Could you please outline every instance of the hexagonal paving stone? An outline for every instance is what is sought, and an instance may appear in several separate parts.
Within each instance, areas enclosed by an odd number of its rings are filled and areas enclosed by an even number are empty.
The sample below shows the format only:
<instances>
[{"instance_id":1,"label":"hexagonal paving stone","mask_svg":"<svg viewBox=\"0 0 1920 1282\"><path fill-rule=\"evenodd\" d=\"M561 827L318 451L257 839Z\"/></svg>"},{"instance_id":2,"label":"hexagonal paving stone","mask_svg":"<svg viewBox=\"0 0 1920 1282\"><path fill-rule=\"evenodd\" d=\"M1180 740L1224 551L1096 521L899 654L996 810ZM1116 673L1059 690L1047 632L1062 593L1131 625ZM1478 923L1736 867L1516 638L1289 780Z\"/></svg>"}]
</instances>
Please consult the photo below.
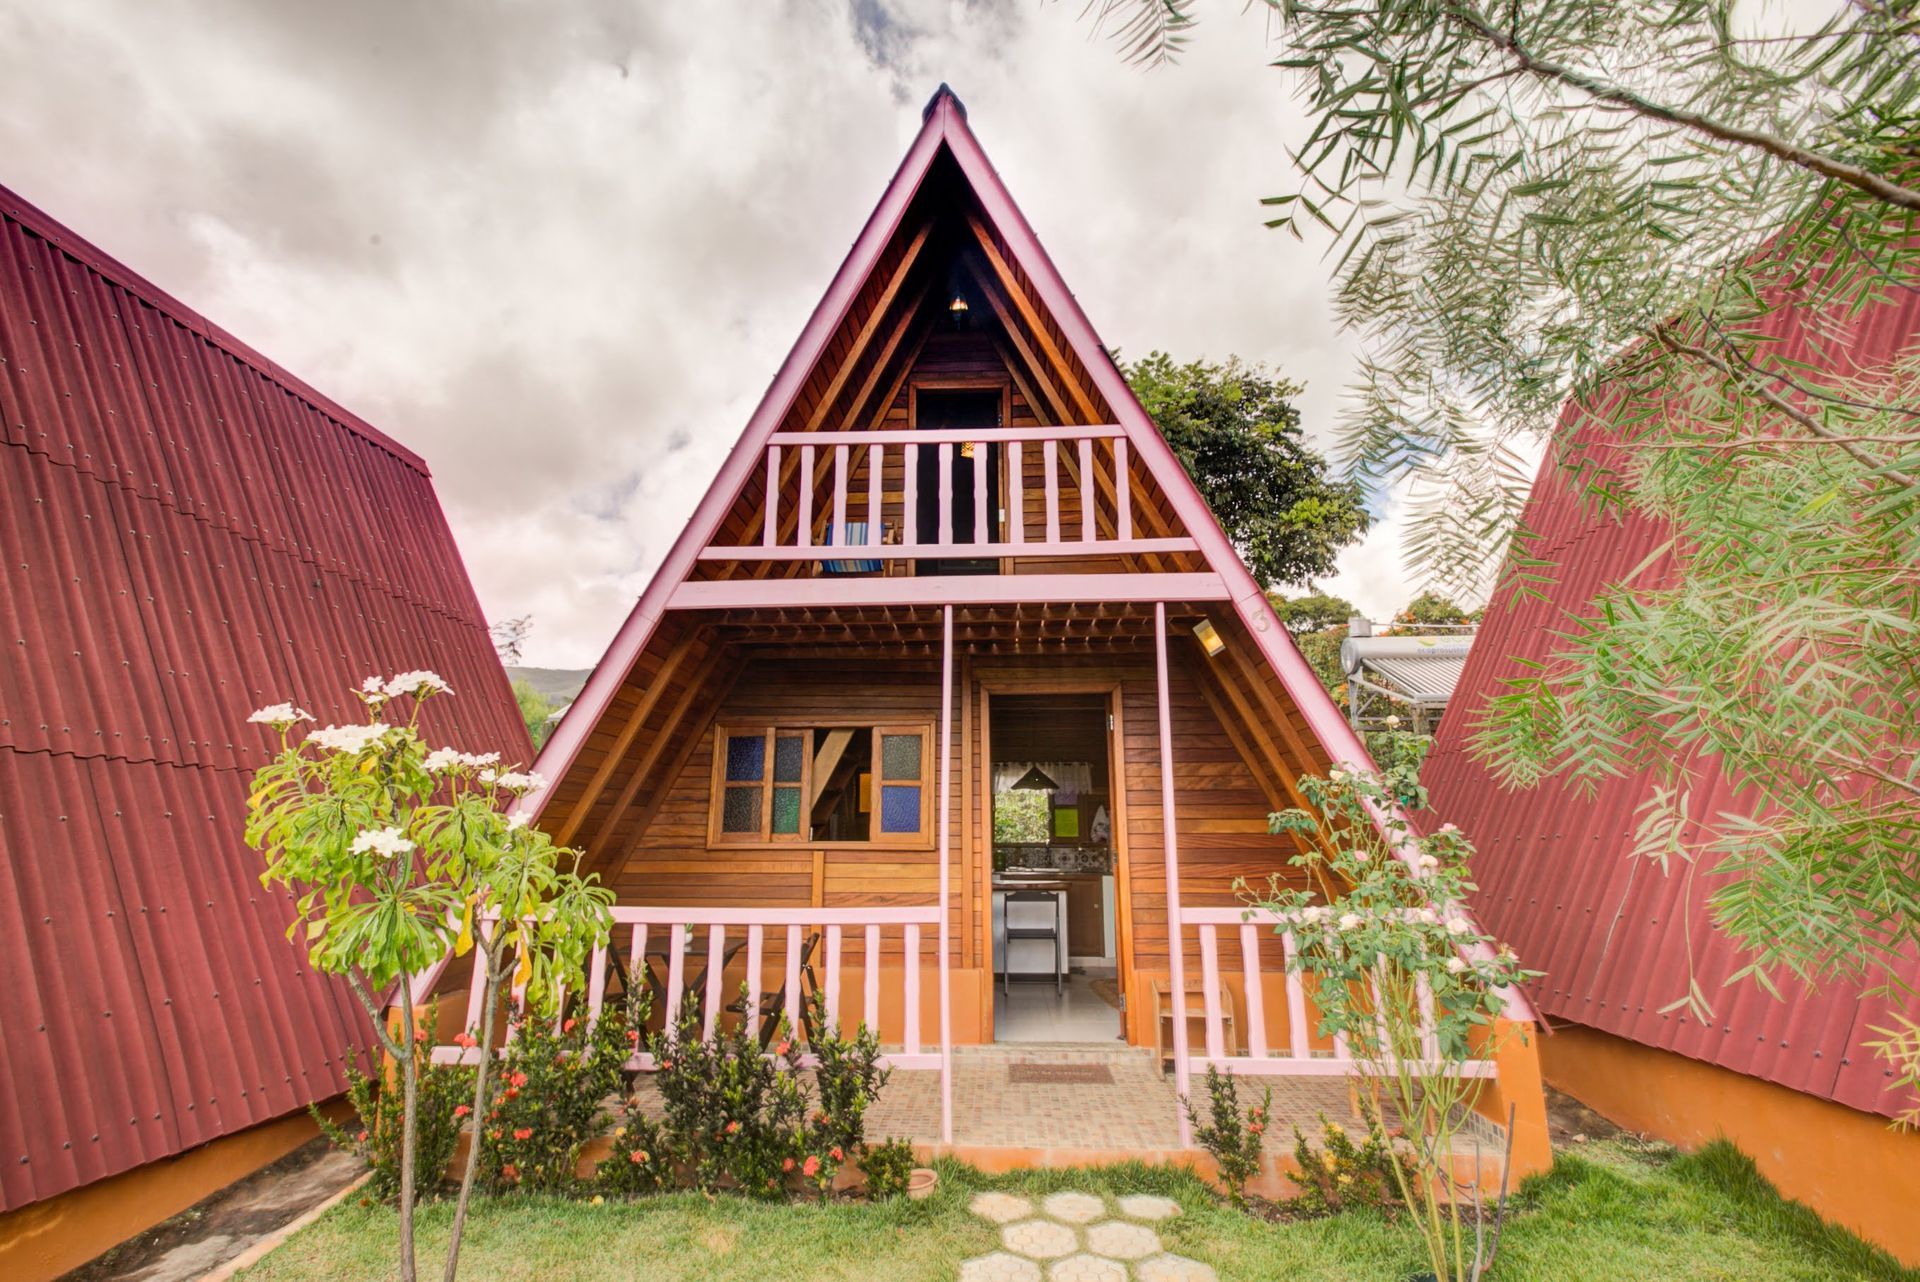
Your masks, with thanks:
<instances>
[{"instance_id":1,"label":"hexagonal paving stone","mask_svg":"<svg viewBox=\"0 0 1920 1282\"><path fill-rule=\"evenodd\" d=\"M1025 1198L999 1192L989 1192L976 1195L970 1203L970 1210L975 1215L1004 1225L1033 1215L1033 1205Z\"/></svg>"},{"instance_id":2,"label":"hexagonal paving stone","mask_svg":"<svg viewBox=\"0 0 1920 1282\"><path fill-rule=\"evenodd\" d=\"M1218 1282L1216 1273L1212 1267L1198 1261L1174 1255L1158 1255L1135 1265L1137 1282Z\"/></svg>"},{"instance_id":3,"label":"hexagonal paving stone","mask_svg":"<svg viewBox=\"0 0 1920 1282\"><path fill-rule=\"evenodd\" d=\"M1001 1252L997 1252L986 1256L973 1258L963 1262L959 1271L960 1282L1041 1282L1042 1275L1039 1266L1031 1260Z\"/></svg>"},{"instance_id":4,"label":"hexagonal paving stone","mask_svg":"<svg viewBox=\"0 0 1920 1282\"><path fill-rule=\"evenodd\" d=\"M1050 1259L1071 1254L1077 1247L1076 1233L1067 1226L1047 1220L1035 1219L1007 1226L1002 1231L1002 1243L1010 1251L1037 1259Z\"/></svg>"},{"instance_id":5,"label":"hexagonal paving stone","mask_svg":"<svg viewBox=\"0 0 1920 1282\"><path fill-rule=\"evenodd\" d=\"M1123 1196L1117 1201L1122 1214L1134 1219L1157 1221L1172 1218L1181 1214L1181 1205L1172 1199L1155 1195L1142 1195Z\"/></svg>"},{"instance_id":6,"label":"hexagonal paving stone","mask_svg":"<svg viewBox=\"0 0 1920 1282\"><path fill-rule=\"evenodd\" d=\"M1160 1252L1162 1248L1159 1238L1153 1230L1140 1225L1117 1221L1108 1221L1091 1227L1087 1231L1088 1248L1093 1252L1118 1259L1140 1259Z\"/></svg>"},{"instance_id":7,"label":"hexagonal paving stone","mask_svg":"<svg viewBox=\"0 0 1920 1282\"><path fill-rule=\"evenodd\" d=\"M1078 1254L1056 1262L1048 1270L1049 1282L1127 1282L1126 1266L1117 1261L1087 1254Z\"/></svg>"},{"instance_id":8,"label":"hexagonal paving stone","mask_svg":"<svg viewBox=\"0 0 1920 1282\"><path fill-rule=\"evenodd\" d=\"M1099 1218L1105 1213L1105 1205L1100 1197L1079 1192L1059 1192L1046 1197L1042 1204L1045 1215L1066 1223L1084 1224Z\"/></svg>"}]
</instances>

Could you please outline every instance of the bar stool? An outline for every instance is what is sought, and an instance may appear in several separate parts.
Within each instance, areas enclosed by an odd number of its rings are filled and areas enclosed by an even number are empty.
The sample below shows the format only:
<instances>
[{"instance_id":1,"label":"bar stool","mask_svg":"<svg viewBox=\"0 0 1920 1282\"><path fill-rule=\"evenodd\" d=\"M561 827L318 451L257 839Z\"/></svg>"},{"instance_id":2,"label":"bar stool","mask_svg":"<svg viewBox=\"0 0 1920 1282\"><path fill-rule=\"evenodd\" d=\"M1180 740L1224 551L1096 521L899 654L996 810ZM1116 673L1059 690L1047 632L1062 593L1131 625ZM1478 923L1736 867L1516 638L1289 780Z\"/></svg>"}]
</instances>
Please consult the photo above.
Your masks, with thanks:
<instances>
[{"instance_id":1,"label":"bar stool","mask_svg":"<svg viewBox=\"0 0 1920 1282\"><path fill-rule=\"evenodd\" d=\"M1042 891L1007 891L1004 896L1005 936L1008 943L1006 963L1002 971L1003 994L1010 994L1012 942L1016 940L1052 940L1054 954L1053 975L1057 993L1062 992L1061 937L1059 927L1059 902L1055 893ZM1013 909L1016 904L1043 904L1048 907L1047 925L1013 926Z\"/></svg>"}]
</instances>

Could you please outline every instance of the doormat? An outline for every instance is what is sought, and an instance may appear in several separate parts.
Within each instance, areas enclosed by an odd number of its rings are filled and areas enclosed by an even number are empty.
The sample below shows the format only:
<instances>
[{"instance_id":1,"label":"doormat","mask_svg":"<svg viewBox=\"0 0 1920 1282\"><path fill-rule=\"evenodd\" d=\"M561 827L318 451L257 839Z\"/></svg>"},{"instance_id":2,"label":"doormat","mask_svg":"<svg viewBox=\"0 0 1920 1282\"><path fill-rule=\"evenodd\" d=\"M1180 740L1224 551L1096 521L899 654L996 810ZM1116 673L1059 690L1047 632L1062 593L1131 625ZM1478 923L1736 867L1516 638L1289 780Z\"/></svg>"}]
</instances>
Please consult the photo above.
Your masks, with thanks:
<instances>
[{"instance_id":1,"label":"doormat","mask_svg":"<svg viewBox=\"0 0 1920 1282\"><path fill-rule=\"evenodd\" d=\"M1008 1066L1008 1084L1114 1084L1109 1066L1101 1063L1048 1064L1029 1062L1015 1062Z\"/></svg>"}]
</instances>

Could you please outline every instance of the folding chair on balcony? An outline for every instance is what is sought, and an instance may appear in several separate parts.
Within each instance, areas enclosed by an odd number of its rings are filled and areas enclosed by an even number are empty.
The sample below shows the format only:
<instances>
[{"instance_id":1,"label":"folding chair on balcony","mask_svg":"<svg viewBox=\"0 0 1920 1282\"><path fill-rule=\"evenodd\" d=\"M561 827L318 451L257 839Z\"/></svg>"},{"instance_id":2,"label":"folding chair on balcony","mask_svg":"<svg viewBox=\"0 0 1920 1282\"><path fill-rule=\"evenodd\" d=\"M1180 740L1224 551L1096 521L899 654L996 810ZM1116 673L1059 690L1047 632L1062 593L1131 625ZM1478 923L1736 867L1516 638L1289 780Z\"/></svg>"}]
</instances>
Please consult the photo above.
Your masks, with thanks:
<instances>
[{"instance_id":1,"label":"folding chair on balcony","mask_svg":"<svg viewBox=\"0 0 1920 1282\"><path fill-rule=\"evenodd\" d=\"M820 989L810 960L821 939L820 932L812 932L804 939L799 963L800 991L799 1009L804 1040L811 1044L817 1034L812 1017L812 1005ZM759 1043L763 1053L770 1047L787 1005L787 989L784 982L776 993L762 994L759 1004ZM745 1018L747 1011L746 999L744 995L724 1009Z\"/></svg>"}]
</instances>

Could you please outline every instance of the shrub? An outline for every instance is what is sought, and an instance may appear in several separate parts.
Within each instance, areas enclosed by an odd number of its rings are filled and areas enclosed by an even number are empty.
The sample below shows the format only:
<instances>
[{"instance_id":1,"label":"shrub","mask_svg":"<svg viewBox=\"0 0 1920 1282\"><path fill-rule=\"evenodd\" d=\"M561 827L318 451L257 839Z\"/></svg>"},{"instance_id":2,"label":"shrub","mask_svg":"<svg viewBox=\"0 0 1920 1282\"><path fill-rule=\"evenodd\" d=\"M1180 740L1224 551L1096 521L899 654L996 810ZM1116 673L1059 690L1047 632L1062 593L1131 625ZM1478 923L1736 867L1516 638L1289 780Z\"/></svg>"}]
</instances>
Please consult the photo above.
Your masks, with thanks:
<instances>
[{"instance_id":1,"label":"shrub","mask_svg":"<svg viewBox=\"0 0 1920 1282\"><path fill-rule=\"evenodd\" d=\"M851 1155L865 1146L865 1112L891 1076L891 1070L879 1067L880 1050L877 1034L862 1023L851 1039L841 1037L838 1028L827 1024L822 997L816 993L812 1000L812 1025L818 1032L808 1048L818 1060L813 1076L819 1104L814 1117L814 1138L822 1147L839 1147Z\"/></svg>"},{"instance_id":2,"label":"shrub","mask_svg":"<svg viewBox=\"0 0 1920 1282\"><path fill-rule=\"evenodd\" d=\"M1241 1113L1236 1079L1209 1065L1206 1076L1209 1105L1208 1118L1203 1122L1190 1099L1181 1097L1197 1143L1215 1158L1220 1178L1234 1207L1245 1207L1244 1186L1258 1171L1271 1109L1271 1088L1266 1089L1262 1102Z\"/></svg>"},{"instance_id":3,"label":"shrub","mask_svg":"<svg viewBox=\"0 0 1920 1282\"><path fill-rule=\"evenodd\" d=\"M718 1025L712 1040L702 1040L700 1015L689 1006L674 1029L655 1034L650 1046L658 1068L656 1082L664 1104L666 1137L675 1159L685 1164L698 1186L709 1191L731 1186L756 1197L777 1197L794 1171L806 1164L800 1136L808 1108L805 1093L795 1074L762 1054L757 1038L748 1036L744 1022L730 1031ZM777 1034L778 1043L791 1047L791 1032L783 1019Z\"/></svg>"},{"instance_id":4,"label":"shrub","mask_svg":"<svg viewBox=\"0 0 1920 1282\"><path fill-rule=\"evenodd\" d=\"M622 1122L612 1133L610 1151L595 1175L600 1187L615 1194L630 1195L659 1192L672 1187L679 1162L679 1151L666 1127L642 1114L634 1100L630 1097L625 1106Z\"/></svg>"},{"instance_id":5,"label":"shrub","mask_svg":"<svg viewBox=\"0 0 1920 1282\"><path fill-rule=\"evenodd\" d=\"M359 1120L351 1133L310 1105L309 1110L322 1132L334 1145L352 1152L367 1162L372 1173L365 1195L383 1201L396 1201L399 1195L403 1100L396 1079L393 1089L382 1089L377 1079L362 1074L347 1056L348 1098ZM419 1056L415 1182L414 1195L418 1198L437 1189L452 1159L469 1105L464 1102L472 1088L472 1070L452 1065L435 1065L423 1055ZM435 1024L432 1010L421 1021L429 1028Z\"/></svg>"},{"instance_id":6,"label":"shrub","mask_svg":"<svg viewBox=\"0 0 1920 1282\"><path fill-rule=\"evenodd\" d=\"M1357 1145L1344 1127L1322 1114L1321 1146L1317 1151L1298 1126L1293 1127L1296 1140L1294 1156L1300 1172L1294 1178L1301 1192L1289 1205L1309 1215L1329 1215L1363 1207L1391 1213L1398 1205L1400 1181L1395 1169L1398 1160L1375 1112L1363 1102L1363 1115L1368 1130L1363 1141Z\"/></svg>"},{"instance_id":7,"label":"shrub","mask_svg":"<svg viewBox=\"0 0 1920 1282\"><path fill-rule=\"evenodd\" d=\"M510 1187L543 1191L566 1191L576 1183L575 1167L583 1145L602 1132L602 1103L621 1088L621 1068L631 1047L625 1011L609 1005L591 1028L585 1015L569 1015L556 1030L550 1019L516 1013L510 1020L511 1035L500 1068L498 1084L485 1120L482 1165L486 1180L497 1189Z\"/></svg>"},{"instance_id":8,"label":"shrub","mask_svg":"<svg viewBox=\"0 0 1920 1282\"><path fill-rule=\"evenodd\" d=\"M865 1175L868 1195L874 1201L887 1200L904 1194L907 1190L910 1176L914 1166L914 1155L910 1142L891 1138L878 1146L868 1149L861 1159L861 1167Z\"/></svg>"}]
</instances>

